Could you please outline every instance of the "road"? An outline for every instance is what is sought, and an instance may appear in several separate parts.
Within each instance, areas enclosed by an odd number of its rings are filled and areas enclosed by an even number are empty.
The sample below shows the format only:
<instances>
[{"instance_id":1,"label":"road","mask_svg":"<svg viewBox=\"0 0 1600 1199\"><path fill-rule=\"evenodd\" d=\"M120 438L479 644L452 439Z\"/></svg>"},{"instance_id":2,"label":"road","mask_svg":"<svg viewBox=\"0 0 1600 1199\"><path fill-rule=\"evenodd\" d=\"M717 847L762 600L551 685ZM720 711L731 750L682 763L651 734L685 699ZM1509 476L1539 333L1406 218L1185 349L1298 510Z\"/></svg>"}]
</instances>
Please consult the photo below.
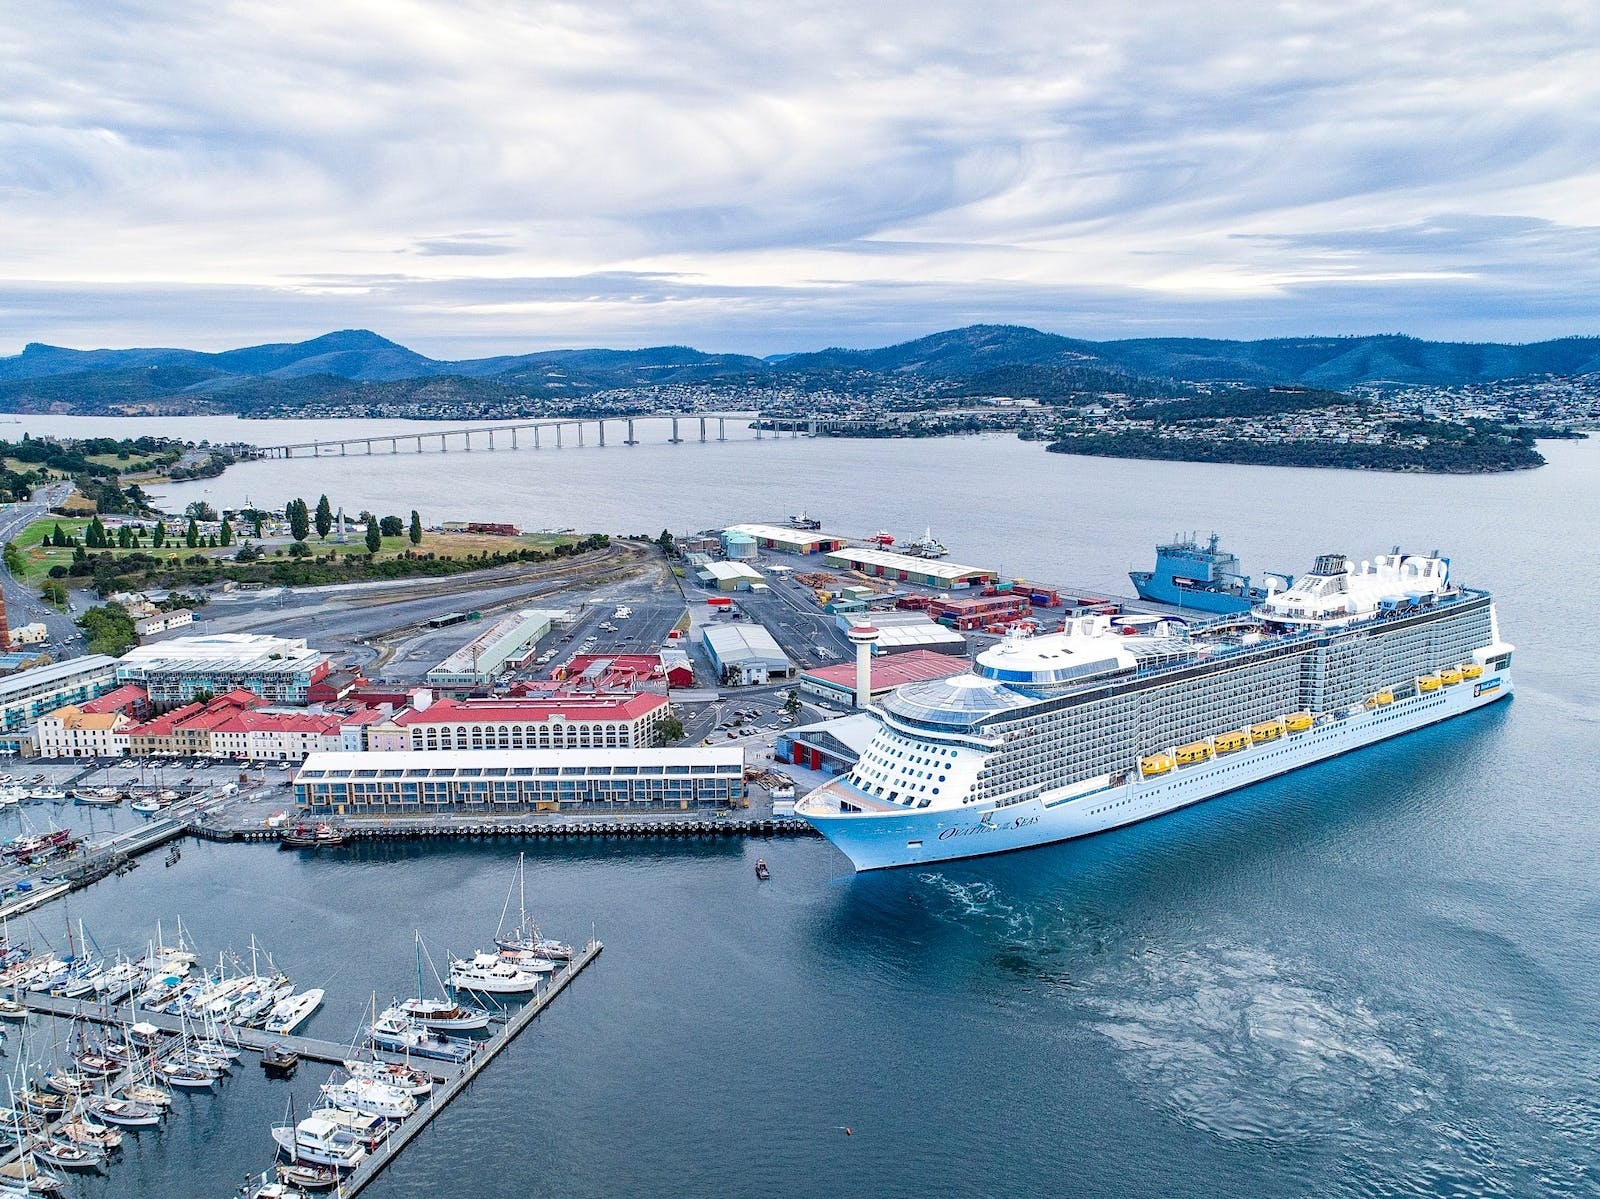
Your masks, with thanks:
<instances>
[{"instance_id":1,"label":"road","mask_svg":"<svg viewBox=\"0 0 1600 1199\"><path fill-rule=\"evenodd\" d=\"M19 581L7 570L0 568L0 588L4 595L8 624L13 628L36 622L44 622L49 632L49 641L40 647L58 660L85 653L85 642L71 615L62 613L44 604L34 588ZM12 540L30 524L48 516L50 505L61 501L72 490L68 484L52 484L38 489L32 500L0 507L0 544ZM76 611L83 607L73 595L68 604Z\"/></svg>"}]
</instances>

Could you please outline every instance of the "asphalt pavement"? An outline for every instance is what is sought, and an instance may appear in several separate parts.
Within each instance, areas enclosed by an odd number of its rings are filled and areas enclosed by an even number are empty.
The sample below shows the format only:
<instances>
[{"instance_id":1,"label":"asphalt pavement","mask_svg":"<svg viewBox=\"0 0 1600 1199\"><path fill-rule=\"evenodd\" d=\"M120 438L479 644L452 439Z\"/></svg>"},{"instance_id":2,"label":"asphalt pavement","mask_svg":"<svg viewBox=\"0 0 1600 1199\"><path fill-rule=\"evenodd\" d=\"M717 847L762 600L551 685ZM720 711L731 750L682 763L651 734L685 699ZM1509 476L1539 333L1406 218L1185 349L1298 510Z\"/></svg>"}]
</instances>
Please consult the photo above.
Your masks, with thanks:
<instances>
[{"instance_id":1,"label":"asphalt pavement","mask_svg":"<svg viewBox=\"0 0 1600 1199\"><path fill-rule=\"evenodd\" d=\"M85 653L85 641L71 614L60 612L44 603L36 589L19 581L8 571L0 567L0 589L4 595L8 625L13 628L36 622L45 623L49 633L48 643L35 647L49 653L58 660ZM38 490L30 501L0 506L0 544L12 540L30 524L49 515L49 506L60 501L71 489L67 484L51 484ZM71 605L74 611L81 611L84 604L73 595Z\"/></svg>"}]
</instances>

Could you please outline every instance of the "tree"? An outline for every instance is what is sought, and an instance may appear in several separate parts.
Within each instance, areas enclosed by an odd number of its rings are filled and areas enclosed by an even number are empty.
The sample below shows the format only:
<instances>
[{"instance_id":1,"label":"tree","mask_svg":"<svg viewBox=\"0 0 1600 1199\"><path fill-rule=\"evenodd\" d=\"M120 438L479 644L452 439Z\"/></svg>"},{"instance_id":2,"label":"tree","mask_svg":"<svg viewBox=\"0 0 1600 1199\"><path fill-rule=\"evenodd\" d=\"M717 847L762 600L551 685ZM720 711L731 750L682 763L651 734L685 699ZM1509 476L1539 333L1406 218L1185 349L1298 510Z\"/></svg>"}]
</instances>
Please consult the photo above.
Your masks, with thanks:
<instances>
[{"instance_id":1,"label":"tree","mask_svg":"<svg viewBox=\"0 0 1600 1199\"><path fill-rule=\"evenodd\" d=\"M801 710L801 701L797 691L791 687L787 693L783 705L783 711L792 718L797 718Z\"/></svg>"},{"instance_id":2,"label":"tree","mask_svg":"<svg viewBox=\"0 0 1600 1199\"><path fill-rule=\"evenodd\" d=\"M264 527L265 513L258 509L252 511L251 515L254 531L254 535L258 540L264 536Z\"/></svg>"},{"instance_id":3,"label":"tree","mask_svg":"<svg viewBox=\"0 0 1600 1199\"><path fill-rule=\"evenodd\" d=\"M89 548L105 548L107 544L107 537L105 527L97 514L91 520L86 530L85 541Z\"/></svg>"},{"instance_id":4,"label":"tree","mask_svg":"<svg viewBox=\"0 0 1600 1199\"><path fill-rule=\"evenodd\" d=\"M386 537L399 537L405 535L405 522L396 514L382 517L379 523L380 533Z\"/></svg>"},{"instance_id":5,"label":"tree","mask_svg":"<svg viewBox=\"0 0 1600 1199\"><path fill-rule=\"evenodd\" d=\"M664 529L655 541L667 557L672 557L674 554L674 543L670 530Z\"/></svg>"},{"instance_id":6,"label":"tree","mask_svg":"<svg viewBox=\"0 0 1600 1199\"><path fill-rule=\"evenodd\" d=\"M158 520L152 533L152 548L160 548L164 546L166 537L166 531L164 523Z\"/></svg>"},{"instance_id":7,"label":"tree","mask_svg":"<svg viewBox=\"0 0 1600 1199\"><path fill-rule=\"evenodd\" d=\"M59 522L56 522L48 539L48 542L52 547L63 548L67 547L69 543L66 535Z\"/></svg>"},{"instance_id":8,"label":"tree","mask_svg":"<svg viewBox=\"0 0 1600 1199\"><path fill-rule=\"evenodd\" d=\"M189 520L185 534L185 545L192 549L198 546L200 538L197 521L192 515Z\"/></svg>"},{"instance_id":9,"label":"tree","mask_svg":"<svg viewBox=\"0 0 1600 1199\"><path fill-rule=\"evenodd\" d=\"M313 552L311 548L304 541L298 540L289 545L287 551L289 555L294 558L302 558L310 556Z\"/></svg>"},{"instance_id":10,"label":"tree","mask_svg":"<svg viewBox=\"0 0 1600 1199\"><path fill-rule=\"evenodd\" d=\"M365 533L365 542L368 554L376 554L381 547L381 535L377 521L372 515L368 514Z\"/></svg>"},{"instance_id":11,"label":"tree","mask_svg":"<svg viewBox=\"0 0 1600 1199\"><path fill-rule=\"evenodd\" d=\"M209 503L203 500L196 500L187 505L184 514L192 519L207 521L217 520L218 513Z\"/></svg>"},{"instance_id":12,"label":"tree","mask_svg":"<svg viewBox=\"0 0 1600 1199\"><path fill-rule=\"evenodd\" d=\"M25 562L22 553L13 542L7 541L4 547L3 560L6 570L14 574L20 573L25 568Z\"/></svg>"},{"instance_id":13,"label":"tree","mask_svg":"<svg viewBox=\"0 0 1600 1199\"><path fill-rule=\"evenodd\" d=\"M409 534L409 539L412 545L420 545L423 534L423 528L420 516L417 510L412 510L410 515Z\"/></svg>"},{"instance_id":14,"label":"tree","mask_svg":"<svg viewBox=\"0 0 1600 1199\"><path fill-rule=\"evenodd\" d=\"M320 496L315 512L315 527L319 538L325 540L332 528L334 516L330 502L326 494Z\"/></svg>"},{"instance_id":15,"label":"tree","mask_svg":"<svg viewBox=\"0 0 1600 1199\"><path fill-rule=\"evenodd\" d=\"M76 624L83 628L88 639L89 652L117 656L127 651L135 642L136 636L132 617L118 604L105 604L92 607L76 620Z\"/></svg>"},{"instance_id":16,"label":"tree","mask_svg":"<svg viewBox=\"0 0 1600 1199\"><path fill-rule=\"evenodd\" d=\"M65 608L67 601L67 593L65 585L55 579L50 579L41 585L41 596L44 601L58 608Z\"/></svg>"},{"instance_id":17,"label":"tree","mask_svg":"<svg viewBox=\"0 0 1600 1199\"><path fill-rule=\"evenodd\" d=\"M311 526L307 506L303 500L297 499L291 501L287 513L292 537L295 542L304 542L309 535Z\"/></svg>"},{"instance_id":18,"label":"tree","mask_svg":"<svg viewBox=\"0 0 1600 1199\"><path fill-rule=\"evenodd\" d=\"M233 535L231 525L225 517L220 523L219 537L220 545L224 547L231 546L233 539Z\"/></svg>"},{"instance_id":19,"label":"tree","mask_svg":"<svg viewBox=\"0 0 1600 1199\"><path fill-rule=\"evenodd\" d=\"M118 528L117 541L118 548L127 549L133 548L134 540L132 529L129 526L123 525Z\"/></svg>"},{"instance_id":20,"label":"tree","mask_svg":"<svg viewBox=\"0 0 1600 1199\"><path fill-rule=\"evenodd\" d=\"M656 724L658 740L663 744L668 744L681 740L685 734L685 730L680 720L676 715L669 713Z\"/></svg>"}]
</instances>

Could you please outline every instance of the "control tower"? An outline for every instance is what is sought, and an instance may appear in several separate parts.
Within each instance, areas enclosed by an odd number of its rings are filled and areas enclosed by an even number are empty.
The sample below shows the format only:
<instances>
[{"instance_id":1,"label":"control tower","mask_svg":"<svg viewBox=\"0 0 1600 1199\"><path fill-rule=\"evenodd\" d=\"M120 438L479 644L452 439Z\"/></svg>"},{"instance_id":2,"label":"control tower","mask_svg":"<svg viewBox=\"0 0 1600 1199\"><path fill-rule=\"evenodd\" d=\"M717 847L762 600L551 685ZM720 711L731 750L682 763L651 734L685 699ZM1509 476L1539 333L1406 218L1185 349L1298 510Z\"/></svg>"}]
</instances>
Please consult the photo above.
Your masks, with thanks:
<instances>
[{"instance_id":1,"label":"control tower","mask_svg":"<svg viewBox=\"0 0 1600 1199\"><path fill-rule=\"evenodd\" d=\"M850 627L847 636L856 649L855 706L859 709L869 708L871 697L871 667L872 647L880 638L879 630L868 623Z\"/></svg>"}]
</instances>

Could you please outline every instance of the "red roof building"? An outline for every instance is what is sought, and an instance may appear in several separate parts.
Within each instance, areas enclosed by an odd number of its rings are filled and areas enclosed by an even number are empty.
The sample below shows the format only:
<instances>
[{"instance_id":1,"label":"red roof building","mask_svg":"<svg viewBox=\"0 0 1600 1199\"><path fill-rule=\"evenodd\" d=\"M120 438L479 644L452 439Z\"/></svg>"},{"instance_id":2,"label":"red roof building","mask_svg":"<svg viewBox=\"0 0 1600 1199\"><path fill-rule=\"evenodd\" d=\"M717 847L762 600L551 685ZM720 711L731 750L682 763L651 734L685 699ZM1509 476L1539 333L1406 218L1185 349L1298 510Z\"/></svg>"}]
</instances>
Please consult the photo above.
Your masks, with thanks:
<instances>
[{"instance_id":1,"label":"red roof building","mask_svg":"<svg viewBox=\"0 0 1600 1199\"><path fill-rule=\"evenodd\" d=\"M149 714L150 705L146 689L135 684L125 684L97 698L78 705L79 711L85 714L124 714L135 720L141 720Z\"/></svg>"},{"instance_id":2,"label":"red roof building","mask_svg":"<svg viewBox=\"0 0 1600 1199\"><path fill-rule=\"evenodd\" d=\"M658 744L660 724L672 711L665 696L651 693L624 695L565 695L488 698L431 698L423 691L416 696L416 706L395 715L394 723L409 734L411 750L642 747Z\"/></svg>"},{"instance_id":3,"label":"red roof building","mask_svg":"<svg viewBox=\"0 0 1600 1199\"><path fill-rule=\"evenodd\" d=\"M871 697L875 700L897 687L907 683L948 678L962 673L969 668L965 657L924 650L913 650L902 653L874 658L870 666ZM845 663L805 671L799 677L799 689L851 707L855 704L855 663Z\"/></svg>"}]
</instances>

